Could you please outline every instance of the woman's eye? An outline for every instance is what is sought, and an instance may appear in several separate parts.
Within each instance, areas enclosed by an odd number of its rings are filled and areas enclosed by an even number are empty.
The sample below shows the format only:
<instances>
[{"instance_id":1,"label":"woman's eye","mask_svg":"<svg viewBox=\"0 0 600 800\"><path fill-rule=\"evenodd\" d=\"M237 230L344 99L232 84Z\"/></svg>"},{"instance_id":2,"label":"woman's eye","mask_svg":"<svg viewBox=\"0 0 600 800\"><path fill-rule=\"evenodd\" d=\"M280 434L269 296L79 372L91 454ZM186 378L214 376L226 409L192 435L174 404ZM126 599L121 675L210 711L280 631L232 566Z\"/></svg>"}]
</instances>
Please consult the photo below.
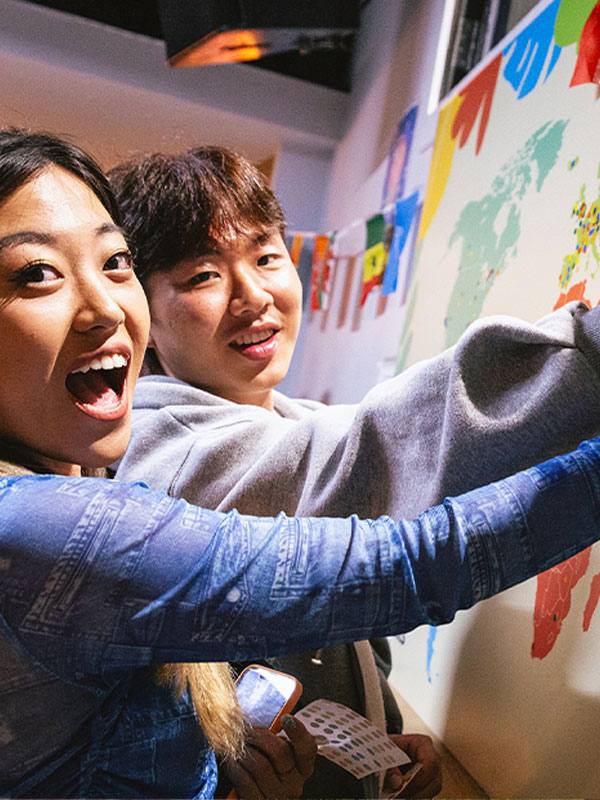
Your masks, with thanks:
<instances>
[{"instance_id":1,"label":"woman's eye","mask_svg":"<svg viewBox=\"0 0 600 800\"><path fill-rule=\"evenodd\" d=\"M61 276L55 268L50 265L43 262L35 262L27 265L16 272L13 281L19 286L23 287L34 284L43 284L58 280Z\"/></svg>"},{"instance_id":2,"label":"woman's eye","mask_svg":"<svg viewBox=\"0 0 600 800\"><path fill-rule=\"evenodd\" d=\"M123 271L128 272L133 270L133 259L132 254L128 251L120 251L111 256L105 263L103 269L105 271Z\"/></svg>"}]
</instances>

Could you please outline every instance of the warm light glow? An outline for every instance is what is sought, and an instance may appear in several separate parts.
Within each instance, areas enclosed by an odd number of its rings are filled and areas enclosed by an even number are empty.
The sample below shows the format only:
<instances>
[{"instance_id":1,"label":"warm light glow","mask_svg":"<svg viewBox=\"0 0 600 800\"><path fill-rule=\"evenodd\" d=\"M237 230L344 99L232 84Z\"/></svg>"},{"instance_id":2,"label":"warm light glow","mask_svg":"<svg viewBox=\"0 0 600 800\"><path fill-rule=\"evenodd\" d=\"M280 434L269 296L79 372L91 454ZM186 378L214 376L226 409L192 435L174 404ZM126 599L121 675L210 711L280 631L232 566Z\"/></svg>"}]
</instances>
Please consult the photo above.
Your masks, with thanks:
<instances>
[{"instance_id":1,"label":"warm light glow","mask_svg":"<svg viewBox=\"0 0 600 800\"><path fill-rule=\"evenodd\" d=\"M301 35L297 29L289 28L266 28L262 29L239 29L211 32L168 58L171 66L183 67L256 60L270 54L302 49L302 44L307 40L321 41L330 37L331 33L328 29L303 29ZM339 34L347 34L351 31L342 30Z\"/></svg>"},{"instance_id":2,"label":"warm light glow","mask_svg":"<svg viewBox=\"0 0 600 800\"><path fill-rule=\"evenodd\" d=\"M202 38L182 51L172 56L168 62L173 66L193 66L241 61L257 60L267 53L270 47L263 31L239 29L212 34Z\"/></svg>"}]
</instances>

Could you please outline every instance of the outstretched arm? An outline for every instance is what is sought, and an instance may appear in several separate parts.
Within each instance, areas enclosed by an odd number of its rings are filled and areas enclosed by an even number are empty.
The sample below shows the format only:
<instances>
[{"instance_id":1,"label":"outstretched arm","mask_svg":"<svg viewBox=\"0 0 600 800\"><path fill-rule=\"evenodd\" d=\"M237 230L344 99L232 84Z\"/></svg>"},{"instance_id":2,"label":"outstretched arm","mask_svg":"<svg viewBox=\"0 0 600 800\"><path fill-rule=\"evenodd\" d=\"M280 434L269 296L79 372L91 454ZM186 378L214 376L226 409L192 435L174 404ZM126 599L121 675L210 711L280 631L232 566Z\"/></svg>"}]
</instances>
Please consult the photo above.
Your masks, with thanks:
<instances>
[{"instance_id":1,"label":"outstretched arm","mask_svg":"<svg viewBox=\"0 0 600 800\"><path fill-rule=\"evenodd\" d=\"M132 440L117 475L122 480L141 479L171 494L208 507L262 515L282 510L291 515L346 516L353 512L362 517L412 517L451 496L494 481L576 447L580 441L600 434L600 307L589 311L582 304L570 303L534 325L506 316L487 317L472 323L455 347L413 366L390 381L377 385L358 406L318 406L277 396L282 416L254 407L228 403L178 381L158 377L141 379L135 392Z\"/></svg>"},{"instance_id":2,"label":"outstretched arm","mask_svg":"<svg viewBox=\"0 0 600 800\"><path fill-rule=\"evenodd\" d=\"M207 511L140 486L100 480L37 476L11 478L0 481L0 546L3 558L2 587L5 596L6 620L15 639L60 676L65 669L87 675L156 662L207 660L248 660L362 638L400 633L423 623L438 624L450 621L458 609L466 608L564 560L600 538L600 440L593 440L571 453L434 507L413 521L395 523L385 517L374 521L248 517Z\"/></svg>"}]
</instances>

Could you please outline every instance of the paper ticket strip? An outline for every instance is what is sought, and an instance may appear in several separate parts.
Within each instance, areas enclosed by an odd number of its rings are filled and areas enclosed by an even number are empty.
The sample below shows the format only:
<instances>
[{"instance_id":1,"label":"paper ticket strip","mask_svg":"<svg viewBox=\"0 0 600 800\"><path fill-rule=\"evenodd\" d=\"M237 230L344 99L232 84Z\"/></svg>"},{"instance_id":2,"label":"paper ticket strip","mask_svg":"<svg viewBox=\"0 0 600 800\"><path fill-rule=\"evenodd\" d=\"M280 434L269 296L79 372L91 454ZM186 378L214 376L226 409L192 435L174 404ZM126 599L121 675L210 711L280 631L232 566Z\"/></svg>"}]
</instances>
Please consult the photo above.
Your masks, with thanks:
<instances>
[{"instance_id":1,"label":"paper ticket strip","mask_svg":"<svg viewBox=\"0 0 600 800\"><path fill-rule=\"evenodd\" d=\"M404 773L405 781L400 792L422 765L412 763L407 754L393 743L387 735L383 733L364 717L343 705L320 698L294 714L315 738L319 754L327 758L351 773L357 779L398 766Z\"/></svg>"}]
</instances>

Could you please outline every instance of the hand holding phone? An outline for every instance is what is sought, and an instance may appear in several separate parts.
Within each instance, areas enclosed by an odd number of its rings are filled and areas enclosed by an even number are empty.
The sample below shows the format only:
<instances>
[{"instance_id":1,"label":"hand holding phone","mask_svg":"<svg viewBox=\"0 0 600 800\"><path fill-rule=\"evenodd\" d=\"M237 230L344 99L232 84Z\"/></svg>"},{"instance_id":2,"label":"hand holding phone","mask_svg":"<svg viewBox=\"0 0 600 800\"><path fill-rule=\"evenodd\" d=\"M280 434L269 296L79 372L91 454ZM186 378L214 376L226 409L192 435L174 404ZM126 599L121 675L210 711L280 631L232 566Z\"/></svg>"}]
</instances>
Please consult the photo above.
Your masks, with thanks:
<instances>
[{"instance_id":1,"label":"hand holding phone","mask_svg":"<svg viewBox=\"0 0 600 800\"><path fill-rule=\"evenodd\" d=\"M243 670L236 682L236 691L239 703L244 713L252 725L267 728L274 732L278 732L281 728L281 717L293 709L302 693L302 685L295 677L260 665L250 665Z\"/></svg>"},{"instance_id":2,"label":"hand holding phone","mask_svg":"<svg viewBox=\"0 0 600 800\"><path fill-rule=\"evenodd\" d=\"M236 683L236 690L241 707L253 728L249 736L249 747L246 755L241 761L229 763L226 768L228 776L235 786L228 798L251 797L258 787L261 794L268 797L297 797L301 792L304 781L313 771L317 745L301 723L292 720L294 727L288 731L288 739L274 735L281 727L281 718L293 709L302 692L302 685L294 677L267 667L252 664L240 674Z\"/></svg>"}]
</instances>

